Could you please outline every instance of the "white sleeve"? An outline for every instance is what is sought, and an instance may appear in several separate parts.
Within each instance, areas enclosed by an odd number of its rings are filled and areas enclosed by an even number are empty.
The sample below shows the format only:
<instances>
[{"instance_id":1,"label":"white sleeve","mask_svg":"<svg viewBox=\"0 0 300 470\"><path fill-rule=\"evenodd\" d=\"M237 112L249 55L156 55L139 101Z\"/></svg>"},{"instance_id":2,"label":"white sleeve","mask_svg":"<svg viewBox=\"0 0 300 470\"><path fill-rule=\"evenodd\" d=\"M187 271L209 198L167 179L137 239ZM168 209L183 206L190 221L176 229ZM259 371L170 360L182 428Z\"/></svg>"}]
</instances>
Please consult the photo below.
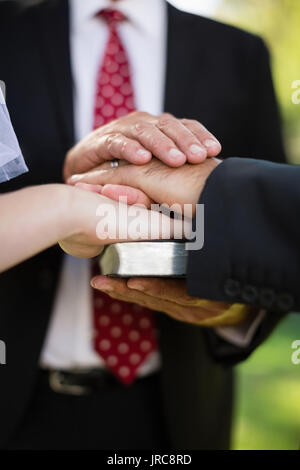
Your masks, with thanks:
<instances>
[{"instance_id":1,"label":"white sleeve","mask_svg":"<svg viewBox=\"0 0 300 470\"><path fill-rule=\"evenodd\" d=\"M0 87L0 183L11 179L28 171L28 169L25 163L17 138L12 125L6 105L4 96L2 91L2 87Z\"/></svg>"},{"instance_id":2,"label":"white sleeve","mask_svg":"<svg viewBox=\"0 0 300 470\"><path fill-rule=\"evenodd\" d=\"M249 346L258 328L262 322L266 314L266 310L260 310L258 314L254 318L252 317L240 325L216 328L215 331L218 335L228 342L232 343L232 344L241 348L245 348Z\"/></svg>"}]
</instances>

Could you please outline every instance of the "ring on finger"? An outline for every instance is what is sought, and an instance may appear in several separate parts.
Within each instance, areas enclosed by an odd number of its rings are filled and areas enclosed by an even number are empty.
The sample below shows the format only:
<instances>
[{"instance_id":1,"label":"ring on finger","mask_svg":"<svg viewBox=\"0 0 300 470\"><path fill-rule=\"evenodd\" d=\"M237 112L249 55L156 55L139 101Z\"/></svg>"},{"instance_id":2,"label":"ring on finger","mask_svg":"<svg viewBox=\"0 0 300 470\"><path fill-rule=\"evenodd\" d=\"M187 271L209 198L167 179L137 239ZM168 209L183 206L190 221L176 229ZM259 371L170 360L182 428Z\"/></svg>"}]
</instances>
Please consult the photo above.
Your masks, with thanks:
<instances>
[{"instance_id":1,"label":"ring on finger","mask_svg":"<svg viewBox=\"0 0 300 470\"><path fill-rule=\"evenodd\" d=\"M112 168L115 168L119 166L119 160L115 159L116 160L112 160L110 163L110 167Z\"/></svg>"}]
</instances>

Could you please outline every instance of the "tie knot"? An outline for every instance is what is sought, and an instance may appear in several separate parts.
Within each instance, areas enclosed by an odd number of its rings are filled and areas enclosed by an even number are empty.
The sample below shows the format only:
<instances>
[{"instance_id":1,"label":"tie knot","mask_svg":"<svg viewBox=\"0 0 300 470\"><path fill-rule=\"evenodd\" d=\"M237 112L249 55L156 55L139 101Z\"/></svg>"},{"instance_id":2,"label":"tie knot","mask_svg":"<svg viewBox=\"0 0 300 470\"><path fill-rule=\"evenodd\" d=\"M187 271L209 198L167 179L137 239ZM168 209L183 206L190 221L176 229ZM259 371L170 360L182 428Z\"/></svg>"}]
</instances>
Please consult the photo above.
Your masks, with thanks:
<instances>
[{"instance_id":1,"label":"tie knot","mask_svg":"<svg viewBox=\"0 0 300 470\"><path fill-rule=\"evenodd\" d=\"M102 9L98 14L110 27L115 26L119 23L125 20L126 18L124 14L118 10L108 8L106 9Z\"/></svg>"}]
</instances>

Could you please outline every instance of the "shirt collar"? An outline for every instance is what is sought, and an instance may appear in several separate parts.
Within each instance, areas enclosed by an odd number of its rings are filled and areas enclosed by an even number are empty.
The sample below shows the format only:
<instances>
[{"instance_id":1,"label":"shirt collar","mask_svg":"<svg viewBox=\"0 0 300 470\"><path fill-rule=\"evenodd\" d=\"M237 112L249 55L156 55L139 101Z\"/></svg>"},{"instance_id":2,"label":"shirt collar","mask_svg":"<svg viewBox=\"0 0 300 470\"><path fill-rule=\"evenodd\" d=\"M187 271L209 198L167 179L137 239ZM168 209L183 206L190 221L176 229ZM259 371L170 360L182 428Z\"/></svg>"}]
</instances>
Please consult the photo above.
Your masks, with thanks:
<instances>
[{"instance_id":1,"label":"shirt collar","mask_svg":"<svg viewBox=\"0 0 300 470\"><path fill-rule=\"evenodd\" d=\"M144 31L152 35L156 33L159 26L165 16L166 5L165 0L120 0L117 2L113 2L109 0L70 0L70 4L73 21L73 29L78 30L82 24L91 19L103 8L114 8L120 10L128 19L131 22Z\"/></svg>"}]
</instances>

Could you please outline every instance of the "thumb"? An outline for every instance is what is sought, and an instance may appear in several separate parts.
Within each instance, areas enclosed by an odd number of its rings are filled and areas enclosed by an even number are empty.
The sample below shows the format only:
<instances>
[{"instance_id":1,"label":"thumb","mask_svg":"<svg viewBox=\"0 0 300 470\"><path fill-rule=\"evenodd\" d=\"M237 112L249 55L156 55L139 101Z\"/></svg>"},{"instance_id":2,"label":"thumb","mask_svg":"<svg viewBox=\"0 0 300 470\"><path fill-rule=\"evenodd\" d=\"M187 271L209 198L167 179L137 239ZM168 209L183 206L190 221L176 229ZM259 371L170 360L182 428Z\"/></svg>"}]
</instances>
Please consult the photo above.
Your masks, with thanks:
<instances>
[{"instance_id":1,"label":"thumb","mask_svg":"<svg viewBox=\"0 0 300 470\"><path fill-rule=\"evenodd\" d=\"M138 189L129 186L113 184L105 184L101 191L101 195L105 196L118 202L120 197L127 197L127 205L135 205L140 204L150 208L153 201L142 191Z\"/></svg>"},{"instance_id":2,"label":"thumb","mask_svg":"<svg viewBox=\"0 0 300 470\"><path fill-rule=\"evenodd\" d=\"M83 183L79 182L80 183L76 183L75 186L76 187L83 190L90 192L92 192L96 193L101 194L101 193L103 186L94 184Z\"/></svg>"}]
</instances>

